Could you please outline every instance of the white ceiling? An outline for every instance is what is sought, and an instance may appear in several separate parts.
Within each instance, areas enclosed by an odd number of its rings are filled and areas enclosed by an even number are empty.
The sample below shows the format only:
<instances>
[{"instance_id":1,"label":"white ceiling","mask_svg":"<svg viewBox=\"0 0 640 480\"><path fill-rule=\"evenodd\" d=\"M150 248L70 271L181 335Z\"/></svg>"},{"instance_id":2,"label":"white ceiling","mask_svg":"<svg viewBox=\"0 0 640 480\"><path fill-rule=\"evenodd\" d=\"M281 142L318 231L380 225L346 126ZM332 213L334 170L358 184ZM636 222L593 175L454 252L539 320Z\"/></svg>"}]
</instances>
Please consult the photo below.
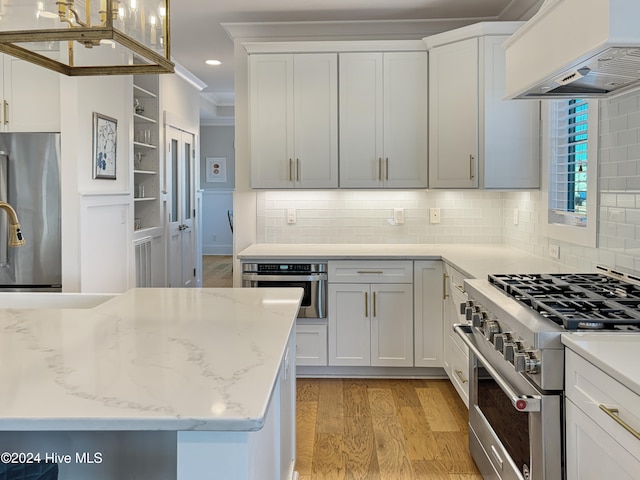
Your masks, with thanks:
<instances>
[{"instance_id":1,"label":"white ceiling","mask_svg":"<svg viewBox=\"0 0 640 480\"><path fill-rule=\"evenodd\" d=\"M543 0L173 0L171 4L171 44L173 58L207 85L203 92L220 105L233 105L233 70L233 42L221 24L226 23L289 22L340 22L345 29L350 23L365 21L425 20L436 23L445 20L462 20L466 23L494 20L511 20L528 18ZM223 64L215 67L205 65L206 59L219 59ZM415 31L414 38L421 38L420 33Z\"/></svg>"}]
</instances>

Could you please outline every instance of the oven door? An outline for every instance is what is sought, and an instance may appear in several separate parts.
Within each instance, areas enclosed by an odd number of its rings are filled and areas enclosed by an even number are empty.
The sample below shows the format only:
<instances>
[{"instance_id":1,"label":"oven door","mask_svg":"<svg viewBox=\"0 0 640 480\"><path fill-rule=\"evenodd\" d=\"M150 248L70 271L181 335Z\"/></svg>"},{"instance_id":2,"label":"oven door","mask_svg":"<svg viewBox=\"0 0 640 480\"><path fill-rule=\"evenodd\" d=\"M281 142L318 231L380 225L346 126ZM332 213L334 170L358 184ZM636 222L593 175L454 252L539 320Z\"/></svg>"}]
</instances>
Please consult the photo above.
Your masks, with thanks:
<instances>
[{"instance_id":1,"label":"oven door","mask_svg":"<svg viewBox=\"0 0 640 480\"><path fill-rule=\"evenodd\" d=\"M298 314L298 318L326 318L326 299L327 277L326 273L312 274L308 275L282 274L278 275L253 273L246 272L242 274L243 287L260 288L286 288L299 287L303 289L304 293L300 309Z\"/></svg>"},{"instance_id":2,"label":"oven door","mask_svg":"<svg viewBox=\"0 0 640 480\"><path fill-rule=\"evenodd\" d=\"M524 376L515 371L514 367L490 344L478 330L466 325L455 325L455 331L470 349L469 449L485 480L489 479L512 480L553 480L563 478L562 407L562 392L541 392Z\"/></svg>"}]
</instances>

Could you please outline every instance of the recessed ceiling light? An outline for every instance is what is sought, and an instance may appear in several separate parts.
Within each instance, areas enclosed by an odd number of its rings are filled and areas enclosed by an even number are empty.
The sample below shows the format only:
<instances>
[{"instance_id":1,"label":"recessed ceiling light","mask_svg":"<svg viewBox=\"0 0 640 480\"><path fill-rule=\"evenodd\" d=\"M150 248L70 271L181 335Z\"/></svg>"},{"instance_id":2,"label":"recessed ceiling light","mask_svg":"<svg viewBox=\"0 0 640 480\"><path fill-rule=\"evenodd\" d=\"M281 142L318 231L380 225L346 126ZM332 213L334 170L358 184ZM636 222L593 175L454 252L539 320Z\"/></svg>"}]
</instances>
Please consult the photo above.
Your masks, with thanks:
<instances>
[{"instance_id":1,"label":"recessed ceiling light","mask_svg":"<svg viewBox=\"0 0 640 480\"><path fill-rule=\"evenodd\" d=\"M221 65L221 61L217 60L206 60L205 64L215 66L217 65Z\"/></svg>"}]
</instances>

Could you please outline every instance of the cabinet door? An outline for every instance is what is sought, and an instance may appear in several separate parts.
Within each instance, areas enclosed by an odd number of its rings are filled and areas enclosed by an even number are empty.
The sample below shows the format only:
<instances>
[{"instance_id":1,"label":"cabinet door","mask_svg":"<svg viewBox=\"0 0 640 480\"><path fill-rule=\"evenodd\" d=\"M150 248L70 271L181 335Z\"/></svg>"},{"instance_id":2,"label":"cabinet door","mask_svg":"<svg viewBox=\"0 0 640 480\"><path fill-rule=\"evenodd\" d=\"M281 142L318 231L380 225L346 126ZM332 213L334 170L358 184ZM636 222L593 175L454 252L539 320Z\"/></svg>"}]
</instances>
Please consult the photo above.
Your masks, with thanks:
<instances>
[{"instance_id":1,"label":"cabinet door","mask_svg":"<svg viewBox=\"0 0 640 480\"><path fill-rule=\"evenodd\" d=\"M443 266L441 261L416 261L414 267L414 279L415 305L414 309L415 353L415 366L430 367L443 367L442 359L443 347Z\"/></svg>"},{"instance_id":2,"label":"cabinet door","mask_svg":"<svg viewBox=\"0 0 640 480\"><path fill-rule=\"evenodd\" d=\"M478 39L474 38L443 46L434 48L429 53L429 184L431 188L478 188L478 117L479 113L478 74Z\"/></svg>"},{"instance_id":3,"label":"cabinet door","mask_svg":"<svg viewBox=\"0 0 640 480\"><path fill-rule=\"evenodd\" d=\"M383 168L383 61L382 53L345 53L339 55L339 91L340 101L339 112L340 134L340 187L378 187L382 184Z\"/></svg>"},{"instance_id":4,"label":"cabinet door","mask_svg":"<svg viewBox=\"0 0 640 480\"><path fill-rule=\"evenodd\" d=\"M5 131L19 132L21 131L60 132L60 78L58 73L25 61L9 56L3 56L3 64L4 68L3 83L4 102L3 109L3 123Z\"/></svg>"},{"instance_id":5,"label":"cabinet door","mask_svg":"<svg viewBox=\"0 0 640 480\"><path fill-rule=\"evenodd\" d=\"M371 306L370 311L371 333L371 366L413 366L413 293L411 284L378 284L371 286Z\"/></svg>"},{"instance_id":6,"label":"cabinet door","mask_svg":"<svg viewBox=\"0 0 640 480\"><path fill-rule=\"evenodd\" d=\"M385 52L383 57L384 61L384 131L383 139L384 157L384 167L383 178L385 187L394 188L427 188L428 143L427 126L427 112L428 68L426 52Z\"/></svg>"},{"instance_id":7,"label":"cabinet door","mask_svg":"<svg viewBox=\"0 0 640 480\"><path fill-rule=\"evenodd\" d=\"M328 291L329 304L328 309L328 321L329 365L366 366L370 365L371 354L370 349L370 288L368 284L329 284Z\"/></svg>"},{"instance_id":8,"label":"cabinet door","mask_svg":"<svg viewBox=\"0 0 640 480\"><path fill-rule=\"evenodd\" d=\"M480 145L481 159L484 166L480 173L485 176L479 182L487 189L516 188L539 188L540 180L539 136L540 114L540 101L532 100L505 100L505 54L503 43L508 36L488 36L480 39L480 56L483 72L480 92L484 92L483 115L480 124Z\"/></svg>"},{"instance_id":9,"label":"cabinet door","mask_svg":"<svg viewBox=\"0 0 640 480\"><path fill-rule=\"evenodd\" d=\"M295 185L299 188L336 188L338 184L338 133L337 110L338 106L337 93L337 54L295 54L294 59L294 95Z\"/></svg>"},{"instance_id":10,"label":"cabinet door","mask_svg":"<svg viewBox=\"0 0 640 480\"><path fill-rule=\"evenodd\" d=\"M566 454L567 476L568 480L599 480L607 478L619 480L630 480L637 479L640 471L640 458L625 448L613 438L571 401L566 399ZM620 427L620 435L628 435L636 442L638 442Z\"/></svg>"},{"instance_id":11,"label":"cabinet door","mask_svg":"<svg viewBox=\"0 0 640 480\"><path fill-rule=\"evenodd\" d=\"M294 148L293 125L293 55L274 55L251 55L249 59L249 80L251 171L251 186L255 188L292 188L294 184L294 163L293 152Z\"/></svg>"}]
</instances>

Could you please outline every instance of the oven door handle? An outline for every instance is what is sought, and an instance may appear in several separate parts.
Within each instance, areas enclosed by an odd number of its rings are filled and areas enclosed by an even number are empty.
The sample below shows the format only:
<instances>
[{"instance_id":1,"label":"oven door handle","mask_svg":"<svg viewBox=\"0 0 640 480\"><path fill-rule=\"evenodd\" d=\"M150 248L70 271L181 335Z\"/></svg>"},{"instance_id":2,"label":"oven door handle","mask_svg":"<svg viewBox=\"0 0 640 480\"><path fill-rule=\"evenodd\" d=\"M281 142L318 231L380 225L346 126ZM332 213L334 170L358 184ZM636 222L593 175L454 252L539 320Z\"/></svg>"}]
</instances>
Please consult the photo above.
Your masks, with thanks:
<instances>
[{"instance_id":1,"label":"oven door handle","mask_svg":"<svg viewBox=\"0 0 640 480\"><path fill-rule=\"evenodd\" d=\"M257 281L275 282L290 281L298 282L303 281L314 281L312 282L327 280L327 273L304 275L267 275L252 273L242 273L242 280Z\"/></svg>"},{"instance_id":2,"label":"oven door handle","mask_svg":"<svg viewBox=\"0 0 640 480\"><path fill-rule=\"evenodd\" d=\"M458 324L454 324L453 329L473 353L482 363L484 367L491 376L503 391L510 399L512 404L516 410L524 412L541 412L541 396L537 395L518 395L503 378L498 371L493 368L490 363L477 347L469 338L472 331L470 325Z\"/></svg>"}]
</instances>

